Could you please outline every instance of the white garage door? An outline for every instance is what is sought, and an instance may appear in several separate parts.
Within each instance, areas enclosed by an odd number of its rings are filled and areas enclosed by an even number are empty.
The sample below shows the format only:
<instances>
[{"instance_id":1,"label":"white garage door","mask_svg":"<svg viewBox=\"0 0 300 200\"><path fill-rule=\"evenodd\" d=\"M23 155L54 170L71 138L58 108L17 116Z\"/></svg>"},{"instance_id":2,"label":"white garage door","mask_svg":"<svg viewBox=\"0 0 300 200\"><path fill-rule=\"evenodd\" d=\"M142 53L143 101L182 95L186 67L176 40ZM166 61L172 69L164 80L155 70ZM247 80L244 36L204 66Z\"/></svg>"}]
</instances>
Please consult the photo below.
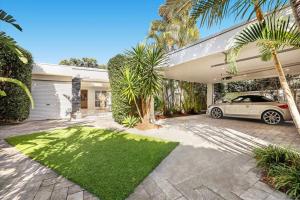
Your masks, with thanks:
<instances>
[{"instance_id":1,"label":"white garage door","mask_svg":"<svg viewBox=\"0 0 300 200\"><path fill-rule=\"evenodd\" d=\"M37 80L33 80L32 83L32 89L31 89L33 97L35 104L35 108L31 110L29 119L32 120L55 119L67 118L71 109L72 84L73 83L69 82L47 81Z\"/></svg>"}]
</instances>

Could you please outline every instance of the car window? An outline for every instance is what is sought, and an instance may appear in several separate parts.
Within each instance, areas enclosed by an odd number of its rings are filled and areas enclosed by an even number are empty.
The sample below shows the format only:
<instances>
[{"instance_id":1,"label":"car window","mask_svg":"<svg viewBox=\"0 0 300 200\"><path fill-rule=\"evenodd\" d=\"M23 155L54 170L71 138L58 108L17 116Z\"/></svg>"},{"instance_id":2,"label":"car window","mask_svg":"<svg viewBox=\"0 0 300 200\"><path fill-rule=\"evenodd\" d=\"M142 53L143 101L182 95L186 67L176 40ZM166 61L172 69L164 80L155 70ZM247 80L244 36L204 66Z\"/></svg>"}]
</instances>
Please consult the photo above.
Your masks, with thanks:
<instances>
[{"instance_id":1,"label":"car window","mask_svg":"<svg viewBox=\"0 0 300 200\"><path fill-rule=\"evenodd\" d=\"M247 97L243 99L242 102L252 102L251 98L249 97Z\"/></svg>"},{"instance_id":2,"label":"car window","mask_svg":"<svg viewBox=\"0 0 300 200\"><path fill-rule=\"evenodd\" d=\"M241 101L245 98L243 97L238 97L234 99L231 101L237 103L239 102L243 102Z\"/></svg>"},{"instance_id":3,"label":"car window","mask_svg":"<svg viewBox=\"0 0 300 200\"><path fill-rule=\"evenodd\" d=\"M272 102L272 100L267 98L268 97L260 96L253 96L252 98L251 96L251 101L254 102Z\"/></svg>"}]
</instances>

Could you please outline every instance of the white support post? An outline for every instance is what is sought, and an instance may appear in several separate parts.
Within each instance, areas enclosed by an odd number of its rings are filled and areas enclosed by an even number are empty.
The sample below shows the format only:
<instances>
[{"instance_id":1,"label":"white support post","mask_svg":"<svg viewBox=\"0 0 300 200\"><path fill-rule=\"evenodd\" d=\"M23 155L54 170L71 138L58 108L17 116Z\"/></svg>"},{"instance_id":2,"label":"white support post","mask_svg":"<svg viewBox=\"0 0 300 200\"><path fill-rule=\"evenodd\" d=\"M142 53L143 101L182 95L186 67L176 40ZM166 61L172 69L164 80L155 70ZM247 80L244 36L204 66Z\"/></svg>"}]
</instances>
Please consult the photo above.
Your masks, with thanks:
<instances>
[{"instance_id":1,"label":"white support post","mask_svg":"<svg viewBox=\"0 0 300 200\"><path fill-rule=\"evenodd\" d=\"M207 86L207 106L209 106L213 104L214 102L214 84L212 83L208 83Z\"/></svg>"}]
</instances>

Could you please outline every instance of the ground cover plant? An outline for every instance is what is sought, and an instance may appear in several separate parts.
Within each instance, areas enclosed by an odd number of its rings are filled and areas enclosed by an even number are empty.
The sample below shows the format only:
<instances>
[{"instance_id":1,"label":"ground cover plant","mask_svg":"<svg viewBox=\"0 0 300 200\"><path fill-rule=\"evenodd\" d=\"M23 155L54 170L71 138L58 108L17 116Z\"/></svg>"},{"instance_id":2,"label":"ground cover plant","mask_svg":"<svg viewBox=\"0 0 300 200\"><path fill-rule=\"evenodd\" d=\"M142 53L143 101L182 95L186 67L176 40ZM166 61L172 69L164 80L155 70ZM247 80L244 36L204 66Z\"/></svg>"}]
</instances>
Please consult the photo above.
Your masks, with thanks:
<instances>
[{"instance_id":1,"label":"ground cover plant","mask_svg":"<svg viewBox=\"0 0 300 200\"><path fill-rule=\"evenodd\" d=\"M277 189L282 191L286 193L290 197L294 199L300 199L300 153L293 150L280 147L272 145L267 147L259 148L255 149L254 153L257 161L257 166L263 169L265 175L264 180L266 180L269 184Z\"/></svg>"},{"instance_id":2,"label":"ground cover plant","mask_svg":"<svg viewBox=\"0 0 300 200\"><path fill-rule=\"evenodd\" d=\"M8 143L14 146L22 152L37 161L47 166L68 179L78 184L101 199L108 200L114 200L125 199L146 176L177 146L177 143L164 141L157 139L109 130L98 129L89 127L71 127L69 128L40 132L28 135L13 137L6 139Z\"/></svg>"}]
</instances>

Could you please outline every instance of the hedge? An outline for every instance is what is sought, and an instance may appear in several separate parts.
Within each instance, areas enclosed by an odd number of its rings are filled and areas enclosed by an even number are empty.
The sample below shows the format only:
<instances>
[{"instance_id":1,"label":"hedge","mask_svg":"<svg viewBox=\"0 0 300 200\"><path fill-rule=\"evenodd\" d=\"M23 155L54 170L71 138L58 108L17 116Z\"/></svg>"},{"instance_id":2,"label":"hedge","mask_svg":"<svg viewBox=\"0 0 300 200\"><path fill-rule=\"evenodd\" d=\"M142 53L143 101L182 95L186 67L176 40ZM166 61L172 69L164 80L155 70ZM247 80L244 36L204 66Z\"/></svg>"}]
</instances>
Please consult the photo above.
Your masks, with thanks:
<instances>
[{"instance_id":1,"label":"hedge","mask_svg":"<svg viewBox=\"0 0 300 200\"><path fill-rule=\"evenodd\" d=\"M126 56L121 54L119 54L109 60L108 65L108 71L111 89L112 101L112 114L115 121L121 124L124 118L128 116L132 109L132 106L128 104L128 101L123 98L122 99L121 92L122 86L120 83L120 79L122 76L121 72L124 65L126 61Z\"/></svg>"},{"instance_id":2,"label":"hedge","mask_svg":"<svg viewBox=\"0 0 300 200\"><path fill-rule=\"evenodd\" d=\"M9 122L17 122L25 120L29 117L30 109L30 102L27 96L23 90L15 84L11 83L7 83L3 82L5 83L0 83L0 89L5 91L6 96L0 96L0 121ZM30 89L31 87L31 82L32 68L33 60L31 55L28 51L24 50L22 51L28 61L26 64L22 63L16 55L7 49L2 47L0 51L0 76L5 77L14 78L22 82Z\"/></svg>"}]
</instances>

